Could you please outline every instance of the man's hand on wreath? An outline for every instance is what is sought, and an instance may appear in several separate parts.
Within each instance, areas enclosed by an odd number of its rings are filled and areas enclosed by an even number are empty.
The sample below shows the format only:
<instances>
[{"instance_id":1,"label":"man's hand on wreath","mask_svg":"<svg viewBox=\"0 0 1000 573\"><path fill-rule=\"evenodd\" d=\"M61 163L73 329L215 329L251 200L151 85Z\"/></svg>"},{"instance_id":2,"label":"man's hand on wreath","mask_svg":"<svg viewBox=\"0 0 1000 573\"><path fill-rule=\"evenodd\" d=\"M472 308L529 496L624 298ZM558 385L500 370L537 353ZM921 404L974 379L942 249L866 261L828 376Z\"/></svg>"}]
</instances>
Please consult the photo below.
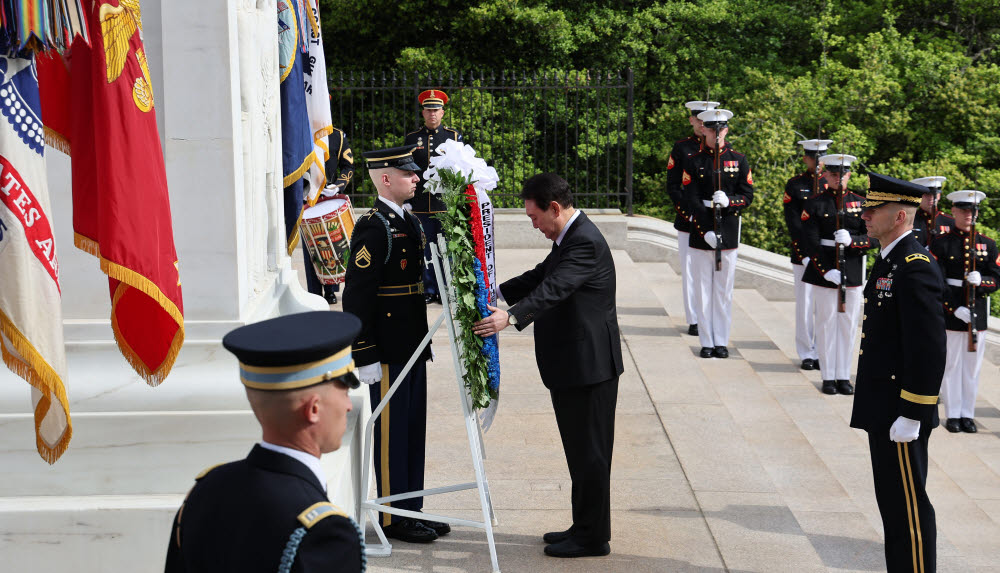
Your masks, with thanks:
<instances>
[{"instance_id":1,"label":"man's hand on wreath","mask_svg":"<svg viewBox=\"0 0 1000 573\"><path fill-rule=\"evenodd\" d=\"M473 330L474 334L485 337L498 333L509 325L509 315L507 311L491 306L487 305L487 308L493 312L491 315L477 322L473 326Z\"/></svg>"}]
</instances>

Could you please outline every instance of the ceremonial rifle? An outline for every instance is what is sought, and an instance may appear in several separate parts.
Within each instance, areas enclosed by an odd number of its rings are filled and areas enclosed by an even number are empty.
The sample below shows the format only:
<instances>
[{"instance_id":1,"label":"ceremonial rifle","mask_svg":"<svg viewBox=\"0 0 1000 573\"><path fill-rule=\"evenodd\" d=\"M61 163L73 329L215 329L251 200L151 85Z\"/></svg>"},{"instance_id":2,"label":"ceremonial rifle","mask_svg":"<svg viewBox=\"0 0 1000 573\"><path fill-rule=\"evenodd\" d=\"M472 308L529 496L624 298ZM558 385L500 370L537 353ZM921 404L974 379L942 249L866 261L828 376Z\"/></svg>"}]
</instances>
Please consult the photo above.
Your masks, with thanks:
<instances>
[{"instance_id":1,"label":"ceremonial rifle","mask_svg":"<svg viewBox=\"0 0 1000 573\"><path fill-rule=\"evenodd\" d=\"M938 213L938 206L939 202L937 197L937 193L935 191L932 205L931 216L932 214L931 220L928 226L927 238L927 242L926 246L929 247L938 231L938 228L936 224Z\"/></svg>"},{"instance_id":2,"label":"ceremonial rifle","mask_svg":"<svg viewBox=\"0 0 1000 573\"><path fill-rule=\"evenodd\" d=\"M722 243L723 239L722 230L722 206L713 200L714 230L717 242L715 248L715 271L722 271ZM720 129L717 122L714 127L715 135L715 144L714 167L716 186L716 190L721 190L722 184L722 173L720 167L720 156L721 154L719 133Z\"/></svg>"},{"instance_id":3,"label":"ceremonial rifle","mask_svg":"<svg viewBox=\"0 0 1000 573\"><path fill-rule=\"evenodd\" d=\"M970 311L970 319L968 327L968 351L973 352L977 351L978 334L976 326L977 317L976 308L976 286L970 283L966 282L966 304ZM978 213L978 204L974 202L972 221L969 238L969 257L965 275L976 270L976 220Z\"/></svg>"},{"instance_id":4,"label":"ceremonial rifle","mask_svg":"<svg viewBox=\"0 0 1000 573\"><path fill-rule=\"evenodd\" d=\"M840 281L838 287L838 312L842 313L846 311L846 271L845 248L840 242L836 242L836 267L840 274ZM844 197L843 170L838 174L839 184L836 199L836 209L835 225L837 230L842 229L846 219L846 214L844 210ZM843 163L840 167L843 169Z\"/></svg>"}]
</instances>

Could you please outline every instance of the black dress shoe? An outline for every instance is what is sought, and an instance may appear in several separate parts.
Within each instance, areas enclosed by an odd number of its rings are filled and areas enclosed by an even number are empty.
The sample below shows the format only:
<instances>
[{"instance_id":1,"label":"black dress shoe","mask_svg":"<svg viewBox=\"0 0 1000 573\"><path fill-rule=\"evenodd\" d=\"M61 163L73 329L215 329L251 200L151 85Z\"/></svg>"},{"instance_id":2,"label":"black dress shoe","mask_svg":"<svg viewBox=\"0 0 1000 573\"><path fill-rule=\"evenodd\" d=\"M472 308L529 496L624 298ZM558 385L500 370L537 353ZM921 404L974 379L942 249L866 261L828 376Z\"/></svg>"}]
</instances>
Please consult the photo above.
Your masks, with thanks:
<instances>
[{"instance_id":1,"label":"black dress shoe","mask_svg":"<svg viewBox=\"0 0 1000 573\"><path fill-rule=\"evenodd\" d=\"M813 362L813 366L815 370L820 370L820 362L818 359L814 359Z\"/></svg>"},{"instance_id":2,"label":"black dress shoe","mask_svg":"<svg viewBox=\"0 0 1000 573\"><path fill-rule=\"evenodd\" d=\"M854 388L849 380L837 380L836 383L837 389L837 393L845 395L854 395Z\"/></svg>"},{"instance_id":3,"label":"black dress shoe","mask_svg":"<svg viewBox=\"0 0 1000 573\"><path fill-rule=\"evenodd\" d=\"M693 336L698 336L699 332L697 324L690 324L686 334Z\"/></svg>"},{"instance_id":4,"label":"black dress shoe","mask_svg":"<svg viewBox=\"0 0 1000 573\"><path fill-rule=\"evenodd\" d=\"M701 358L709 358L713 357L714 349L710 347L702 347L700 354L699 354Z\"/></svg>"},{"instance_id":5,"label":"black dress shoe","mask_svg":"<svg viewBox=\"0 0 1000 573\"><path fill-rule=\"evenodd\" d=\"M447 534L451 532L451 528L449 524L442 522L425 519L419 519L418 522L434 531L439 537Z\"/></svg>"},{"instance_id":6,"label":"black dress shoe","mask_svg":"<svg viewBox=\"0 0 1000 573\"><path fill-rule=\"evenodd\" d=\"M425 304L432 304L434 303L441 304L441 299L439 294L431 294L427 293L429 294L425 294Z\"/></svg>"},{"instance_id":7,"label":"black dress shoe","mask_svg":"<svg viewBox=\"0 0 1000 573\"><path fill-rule=\"evenodd\" d=\"M977 428L973 419L964 417L960 419L960 426L962 431L966 433L977 433Z\"/></svg>"},{"instance_id":8,"label":"black dress shoe","mask_svg":"<svg viewBox=\"0 0 1000 573\"><path fill-rule=\"evenodd\" d=\"M812 359L806 358L808 359L803 359L801 363L800 368L804 370L815 370L815 361Z\"/></svg>"},{"instance_id":9,"label":"black dress shoe","mask_svg":"<svg viewBox=\"0 0 1000 573\"><path fill-rule=\"evenodd\" d=\"M329 305L337 304L338 300L335 292L327 292L329 293L325 293L324 297L328 303Z\"/></svg>"},{"instance_id":10,"label":"black dress shoe","mask_svg":"<svg viewBox=\"0 0 1000 573\"><path fill-rule=\"evenodd\" d=\"M713 356L720 358L729 358L729 353L727 346L716 346L713 352Z\"/></svg>"},{"instance_id":11,"label":"black dress shoe","mask_svg":"<svg viewBox=\"0 0 1000 573\"><path fill-rule=\"evenodd\" d=\"M837 392L836 382L833 380L822 380L822 393L830 395L835 395Z\"/></svg>"},{"instance_id":12,"label":"black dress shoe","mask_svg":"<svg viewBox=\"0 0 1000 573\"><path fill-rule=\"evenodd\" d=\"M564 531L554 532L548 532L543 535L543 541L547 544L554 544L559 543L566 540L570 538L572 534L573 529L572 527Z\"/></svg>"},{"instance_id":13,"label":"black dress shoe","mask_svg":"<svg viewBox=\"0 0 1000 573\"><path fill-rule=\"evenodd\" d=\"M608 542L594 544L582 545L571 538L560 542L548 545L544 549L545 554L553 557L568 558L596 556L607 556L610 552L610 547Z\"/></svg>"},{"instance_id":14,"label":"black dress shoe","mask_svg":"<svg viewBox=\"0 0 1000 573\"><path fill-rule=\"evenodd\" d=\"M960 420L955 418L948 418L944 425L945 429L951 433L957 433L962 431L961 428Z\"/></svg>"},{"instance_id":15,"label":"black dress shoe","mask_svg":"<svg viewBox=\"0 0 1000 573\"><path fill-rule=\"evenodd\" d=\"M437 539L438 535L435 531L416 520L409 518L403 518L388 526L383 527L383 531L386 537L412 543L429 543Z\"/></svg>"}]
</instances>

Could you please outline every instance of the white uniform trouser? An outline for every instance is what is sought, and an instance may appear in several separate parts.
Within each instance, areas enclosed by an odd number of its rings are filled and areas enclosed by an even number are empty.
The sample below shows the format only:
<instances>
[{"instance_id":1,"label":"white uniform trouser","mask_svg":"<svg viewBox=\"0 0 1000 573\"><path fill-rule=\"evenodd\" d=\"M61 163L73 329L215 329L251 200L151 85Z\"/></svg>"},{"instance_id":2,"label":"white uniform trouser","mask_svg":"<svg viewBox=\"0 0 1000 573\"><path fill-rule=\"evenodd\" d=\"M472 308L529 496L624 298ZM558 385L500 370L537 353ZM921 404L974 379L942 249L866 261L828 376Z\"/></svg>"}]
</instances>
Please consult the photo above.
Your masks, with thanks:
<instances>
[{"instance_id":1,"label":"white uniform trouser","mask_svg":"<svg viewBox=\"0 0 1000 573\"><path fill-rule=\"evenodd\" d=\"M946 333L947 353L945 369L939 397L944 405L947 418L974 418L974 408L978 388L979 376L985 349L985 344L981 333L975 352L967 352L968 333L964 331L948 331Z\"/></svg>"},{"instance_id":2,"label":"white uniform trouser","mask_svg":"<svg viewBox=\"0 0 1000 573\"><path fill-rule=\"evenodd\" d=\"M819 356L822 380L850 380L853 351L856 340L862 295L861 287L846 287L845 313L837 312L838 288L814 287L813 292L815 315L815 324L816 344Z\"/></svg>"},{"instance_id":3,"label":"white uniform trouser","mask_svg":"<svg viewBox=\"0 0 1000 573\"><path fill-rule=\"evenodd\" d=\"M682 283L682 295L686 320L687 324L697 324L698 320L695 304L694 291L694 280L691 270L689 252L689 233L678 231L678 251Z\"/></svg>"},{"instance_id":4,"label":"white uniform trouser","mask_svg":"<svg viewBox=\"0 0 1000 573\"><path fill-rule=\"evenodd\" d=\"M796 349L800 360L810 359L814 360L818 359L814 324L813 285L802 280L805 269L803 264L793 264L793 269L796 306Z\"/></svg>"},{"instance_id":5,"label":"white uniform trouser","mask_svg":"<svg viewBox=\"0 0 1000 573\"><path fill-rule=\"evenodd\" d=\"M715 250L692 249L688 250L693 280L694 302L697 314L697 323L699 327L699 339L702 347L728 346L732 317L732 299L737 259L737 249L726 250L722 251L722 270L715 271Z\"/></svg>"}]
</instances>

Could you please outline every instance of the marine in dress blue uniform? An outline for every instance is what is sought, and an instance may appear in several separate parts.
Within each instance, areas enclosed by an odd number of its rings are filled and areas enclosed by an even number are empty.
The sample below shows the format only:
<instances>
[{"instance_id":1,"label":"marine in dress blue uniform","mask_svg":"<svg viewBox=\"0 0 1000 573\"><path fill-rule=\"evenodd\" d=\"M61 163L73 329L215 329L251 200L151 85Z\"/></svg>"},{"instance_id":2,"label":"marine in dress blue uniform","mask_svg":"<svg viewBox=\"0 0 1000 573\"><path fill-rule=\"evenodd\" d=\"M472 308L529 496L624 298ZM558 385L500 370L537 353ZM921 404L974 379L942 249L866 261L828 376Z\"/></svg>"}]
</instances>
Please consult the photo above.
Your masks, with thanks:
<instances>
[{"instance_id":1,"label":"marine in dress blue uniform","mask_svg":"<svg viewBox=\"0 0 1000 573\"><path fill-rule=\"evenodd\" d=\"M939 209L939 202L942 188L947 179L942 176L929 176L911 180L911 182L929 189L923 196L920 207L915 217L913 231L914 237L923 245L929 249L932 242L939 236L948 233L954 225L954 219L947 213Z\"/></svg>"},{"instance_id":2,"label":"marine in dress blue uniform","mask_svg":"<svg viewBox=\"0 0 1000 573\"><path fill-rule=\"evenodd\" d=\"M683 164L687 158L701 151L703 147L702 121L697 117L699 113L716 108L720 102L695 100L686 102L685 107L690 111L689 120L694 133L686 138L676 141L670 153L667 166L667 190L675 211L674 227L678 233L678 253L682 282L682 294L686 320L688 324L688 335L698 336L697 313L694 302L694 282L690 267L690 260L688 246L691 224L691 209L684 203L682 182Z\"/></svg>"},{"instance_id":3,"label":"marine in dress blue uniform","mask_svg":"<svg viewBox=\"0 0 1000 573\"><path fill-rule=\"evenodd\" d=\"M362 326L356 317L343 313L324 311L289 315L241 327L227 334L222 344L239 359L241 377L266 439L253 447L246 458L202 471L175 517L169 538L165 573L269 573L278 571L359 573L366 569L363 537L355 521L328 500L319 455L339 448L346 426L346 416L351 404L346 389L358 387L350 345Z\"/></svg>"},{"instance_id":4,"label":"marine in dress blue uniform","mask_svg":"<svg viewBox=\"0 0 1000 573\"><path fill-rule=\"evenodd\" d=\"M923 246L911 235L912 221L925 187L872 172L863 215L870 235L882 244L864 291L864 315L851 427L865 430L868 435L876 498L885 531L885 555L888 572L934 572L936 568L936 515L925 490L928 465L927 446L932 429L938 425L937 401L945 364L945 332L941 272Z\"/></svg>"},{"instance_id":5,"label":"marine in dress blue uniform","mask_svg":"<svg viewBox=\"0 0 1000 573\"><path fill-rule=\"evenodd\" d=\"M379 195L375 207L360 217L353 230L342 307L361 318L362 328L353 346L354 357L360 367L362 381L370 383L370 395L373 409L380 403L429 330L423 282L425 238L418 219L401 207L403 199L412 196L419 167L413 160L414 145L363 153L368 169ZM423 350L375 425L373 458L379 497L424 490L427 394L426 361L432 356L429 344ZM387 537L413 542L430 542L451 529L446 523L398 517L384 512L381 524ZM390 503L392 507L413 511L421 511L423 498L417 497Z\"/></svg>"},{"instance_id":6,"label":"marine in dress blue uniform","mask_svg":"<svg viewBox=\"0 0 1000 573\"><path fill-rule=\"evenodd\" d=\"M418 97L425 123L417 130L406 135L404 144L416 146L413 152L413 160L421 172L428 168L431 157L435 156L438 146L448 140L463 141L462 134L455 129L442 125L443 108L448 102L448 95L441 90L433 89L422 92ZM406 203L421 222L429 244L436 243L441 232L441 226L435 214L445 211L445 205L439 197L425 191L426 180L422 177L418 183L416 193ZM440 297L433 269L427 266L424 271L425 298L430 302L440 302ZM426 245L424 254L426 261L431 259L430 248Z\"/></svg>"}]
</instances>

